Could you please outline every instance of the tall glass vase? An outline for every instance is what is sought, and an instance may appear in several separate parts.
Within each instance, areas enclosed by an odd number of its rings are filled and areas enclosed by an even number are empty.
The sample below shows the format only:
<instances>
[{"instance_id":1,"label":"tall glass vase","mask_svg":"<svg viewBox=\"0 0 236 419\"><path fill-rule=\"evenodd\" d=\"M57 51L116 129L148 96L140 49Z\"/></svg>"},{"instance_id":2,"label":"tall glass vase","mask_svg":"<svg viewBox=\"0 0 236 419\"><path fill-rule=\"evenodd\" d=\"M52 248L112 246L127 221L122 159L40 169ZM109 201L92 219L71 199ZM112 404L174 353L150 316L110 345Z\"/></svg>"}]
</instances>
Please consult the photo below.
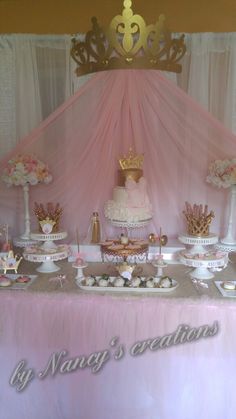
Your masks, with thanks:
<instances>
[{"instance_id":1,"label":"tall glass vase","mask_svg":"<svg viewBox=\"0 0 236 419\"><path fill-rule=\"evenodd\" d=\"M230 192L228 207L228 223L226 236L222 239L221 238L221 243L232 246L236 245L235 232L235 224L234 220L235 220L236 200L236 185L232 185L230 188L229 192Z\"/></svg>"},{"instance_id":2,"label":"tall glass vase","mask_svg":"<svg viewBox=\"0 0 236 419\"><path fill-rule=\"evenodd\" d=\"M29 185L27 184L23 186L23 190L24 206L24 217L25 229L24 233L19 237L24 240L29 240L30 238L30 222L29 203Z\"/></svg>"}]
</instances>

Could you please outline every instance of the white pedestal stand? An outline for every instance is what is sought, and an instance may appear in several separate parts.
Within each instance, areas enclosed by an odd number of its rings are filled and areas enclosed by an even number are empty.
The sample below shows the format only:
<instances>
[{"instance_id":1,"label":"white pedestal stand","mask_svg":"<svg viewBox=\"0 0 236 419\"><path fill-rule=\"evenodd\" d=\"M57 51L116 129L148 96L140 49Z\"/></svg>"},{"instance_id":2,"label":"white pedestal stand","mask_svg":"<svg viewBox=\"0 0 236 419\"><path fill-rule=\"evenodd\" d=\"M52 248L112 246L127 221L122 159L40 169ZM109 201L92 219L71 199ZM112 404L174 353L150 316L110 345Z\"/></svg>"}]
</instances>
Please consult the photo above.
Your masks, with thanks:
<instances>
[{"instance_id":1,"label":"white pedestal stand","mask_svg":"<svg viewBox=\"0 0 236 419\"><path fill-rule=\"evenodd\" d=\"M220 241L223 245L232 246L230 247L235 246L235 250L236 248L236 241L233 227L234 227L235 212L236 206L236 185L232 185L230 188L229 206L228 221L227 233L225 237L220 240Z\"/></svg>"},{"instance_id":2,"label":"white pedestal stand","mask_svg":"<svg viewBox=\"0 0 236 419\"><path fill-rule=\"evenodd\" d=\"M32 262L43 262L36 270L42 273L49 273L57 271L61 269L53 262L67 258L68 254L68 250L66 245L61 245L57 246L54 241L63 239L67 237L67 232L60 232L56 233L45 234L41 233L30 233L33 240L43 241L45 243L40 246L34 246L28 249L26 249L23 255L26 260Z\"/></svg>"},{"instance_id":3,"label":"white pedestal stand","mask_svg":"<svg viewBox=\"0 0 236 419\"><path fill-rule=\"evenodd\" d=\"M191 246L188 250L189 253L196 254L198 253L201 254L207 253L209 250L205 248L207 247L205 246L212 246L218 243L218 236L214 234L209 234L208 236L202 237L197 237L181 234L178 238L180 242L186 245Z\"/></svg>"},{"instance_id":4,"label":"white pedestal stand","mask_svg":"<svg viewBox=\"0 0 236 419\"><path fill-rule=\"evenodd\" d=\"M30 230L30 222L29 201L29 184L27 184L22 187L23 191L24 207L24 212L25 230L23 234L18 237L13 238L13 244L18 247L22 247L22 248L36 244L36 241L31 239Z\"/></svg>"},{"instance_id":5,"label":"white pedestal stand","mask_svg":"<svg viewBox=\"0 0 236 419\"><path fill-rule=\"evenodd\" d=\"M55 233L46 234L42 233L31 233L31 239L38 241L44 242L43 245L40 246L40 248L45 250L45 251L49 249L56 249L57 247L57 245L53 242L55 241L62 240L66 238L67 236L67 232L59 232Z\"/></svg>"},{"instance_id":6,"label":"white pedestal stand","mask_svg":"<svg viewBox=\"0 0 236 419\"><path fill-rule=\"evenodd\" d=\"M76 280L77 285L79 285L80 282L84 277L83 269L87 267L88 265L86 264L79 266L75 264L73 264L72 267L76 269L77 269L77 274L75 278Z\"/></svg>"},{"instance_id":7,"label":"white pedestal stand","mask_svg":"<svg viewBox=\"0 0 236 419\"><path fill-rule=\"evenodd\" d=\"M158 262L158 261L156 262L152 262L152 265L157 268L157 271L156 275L154 279L154 283L158 283L160 281L160 277L164 276L163 275L163 269L167 267L168 266L167 264L163 262Z\"/></svg>"},{"instance_id":8,"label":"white pedestal stand","mask_svg":"<svg viewBox=\"0 0 236 419\"><path fill-rule=\"evenodd\" d=\"M218 242L218 237L212 233L211 235L204 237L197 237L185 235L180 235L179 239L182 243L193 246L192 248L179 252L179 256L180 262L187 266L194 268L194 269L190 274L191 277L201 280L214 278L214 274L209 270L212 269L223 268L227 266L228 260L228 254L214 250L208 250L204 247L212 245Z\"/></svg>"},{"instance_id":9,"label":"white pedestal stand","mask_svg":"<svg viewBox=\"0 0 236 419\"><path fill-rule=\"evenodd\" d=\"M30 239L30 222L29 203L29 185L27 184L23 186L24 207L25 228L25 232L20 236L21 239L26 240Z\"/></svg>"}]
</instances>

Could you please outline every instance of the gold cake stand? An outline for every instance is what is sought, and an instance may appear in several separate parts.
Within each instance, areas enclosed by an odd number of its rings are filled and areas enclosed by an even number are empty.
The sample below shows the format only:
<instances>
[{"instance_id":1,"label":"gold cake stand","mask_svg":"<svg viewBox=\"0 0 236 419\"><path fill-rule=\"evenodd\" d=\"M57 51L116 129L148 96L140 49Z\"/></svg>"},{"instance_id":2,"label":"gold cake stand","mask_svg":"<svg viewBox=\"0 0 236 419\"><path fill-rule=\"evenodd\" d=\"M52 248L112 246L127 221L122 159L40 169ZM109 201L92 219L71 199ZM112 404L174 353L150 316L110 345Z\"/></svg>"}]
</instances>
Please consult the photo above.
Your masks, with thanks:
<instances>
[{"instance_id":1,"label":"gold cake stand","mask_svg":"<svg viewBox=\"0 0 236 419\"><path fill-rule=\"evenodd\" d=\"M142 240L129 240L128 244L121 244L120 240L108 240L100 244L101 248L102 259L104 263L104 257L105 255L114 257L118 257L120 258L125 262L127 261L128 257L134 256L145 255L146 260L147 260L149 244L146 241Z\"/></svg>"}]
</instances>

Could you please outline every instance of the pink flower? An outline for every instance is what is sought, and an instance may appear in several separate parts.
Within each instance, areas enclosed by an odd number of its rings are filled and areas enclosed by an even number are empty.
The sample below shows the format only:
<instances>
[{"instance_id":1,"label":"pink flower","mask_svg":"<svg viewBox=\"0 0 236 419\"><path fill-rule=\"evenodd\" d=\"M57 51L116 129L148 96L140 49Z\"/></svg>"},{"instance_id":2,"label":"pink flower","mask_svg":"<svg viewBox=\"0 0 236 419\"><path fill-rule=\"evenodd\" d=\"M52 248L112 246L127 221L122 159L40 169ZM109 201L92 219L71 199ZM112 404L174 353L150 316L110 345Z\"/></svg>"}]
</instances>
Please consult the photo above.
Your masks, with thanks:
<instances>
[{"instance_id":1,"label":"pink flower","mask_svg":"<svg viewBox=\"0 0 236 419\"><path fill-rule=\"evenodd\" d=\"M52 181L52 176L49 172L47 167L42 161L38 160L35 156L27 155L17 155L16 157L11 159L6 166L3 171L2 180L9 186L13 186L24 185L28 183L32 185L35 185L41 182L44 183L48 183Z\"/></svg>"}]
</instances>

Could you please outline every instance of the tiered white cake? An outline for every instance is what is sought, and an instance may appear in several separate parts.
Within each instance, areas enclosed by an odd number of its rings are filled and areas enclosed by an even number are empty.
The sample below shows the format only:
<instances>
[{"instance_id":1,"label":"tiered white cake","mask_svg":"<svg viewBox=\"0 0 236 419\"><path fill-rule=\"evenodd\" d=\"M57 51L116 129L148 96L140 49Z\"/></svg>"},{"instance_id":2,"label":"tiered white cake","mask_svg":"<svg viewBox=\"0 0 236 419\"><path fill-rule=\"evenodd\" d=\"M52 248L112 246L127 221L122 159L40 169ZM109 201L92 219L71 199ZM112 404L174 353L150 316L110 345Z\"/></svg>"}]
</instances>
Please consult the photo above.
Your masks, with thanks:
<instances>
[{"instance_id":1,"label":"tiered white cake","mask_svg":"<svg viewBox=\"0 0 236 419\"><path fill-rule=\"evenodd\" d=\"M145 179L141 168L143 161L143 156L135 156L130 149L130 153L128 157L119 160L121 168L119 174L121 186L114 187L112 200L107 201L105 205L105 215L109 220L114 221L132 223L137 223L149 220L152 218L152 207L147 190L147 183Z\"/></svg>"}]
</instances>

